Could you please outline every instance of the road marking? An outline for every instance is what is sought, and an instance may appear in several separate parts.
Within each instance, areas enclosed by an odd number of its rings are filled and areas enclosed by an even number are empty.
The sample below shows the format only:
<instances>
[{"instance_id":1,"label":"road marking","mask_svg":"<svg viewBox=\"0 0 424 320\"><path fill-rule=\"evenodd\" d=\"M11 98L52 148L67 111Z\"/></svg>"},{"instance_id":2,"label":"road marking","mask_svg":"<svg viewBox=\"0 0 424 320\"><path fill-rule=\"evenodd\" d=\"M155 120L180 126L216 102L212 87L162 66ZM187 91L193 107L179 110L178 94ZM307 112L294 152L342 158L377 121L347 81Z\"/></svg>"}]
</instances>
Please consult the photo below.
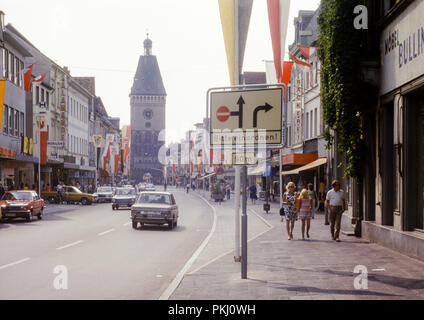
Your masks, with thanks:
<instances>
[{"instance_id":1,"label":"road marking","mask_svg":"<svg viewBox=\"0 0 424 320\"><path fill-rule=\"evenodd\" d=\"M130 222L123 224L123 226L127 226L131 225L131 222Z\"/></svg>"},{"instance_id":2,"label":"road marking","mask_svg":"<svg viewBox=\"0 0 424 320\"><path fill-rule=\"evenodd\" d=\"M215 231L217 223L217 216L215 208L202 196L198 196L212 208L214 216L213 224L210 232L208 235L199 247L177 275L176 277L168 287L162 294L159 298L159 300L168 300L173 293L179 285L183 278L186 273L203 250L206 246L210 240Z\"/></svg>"},{"instance_id":3,"label":"road marking","mask_svg":"<svg viewBox=\"0 0 424 320\"><path fill-rule=\"evenodd\" d=\"M5 269L12 266L25 262L31 259L29 258L24 258L24 259L11 263L6 265L0 266L0 270Z\"/></svg>"},{"instance_id":4,"label":"road marking","mask_svg":"<svg viewBox=\"0 0 424 320\"><path fill-rule=\"evenodd\" d=\"M229 254L235 251L232 249L220 255L204 264L199 267L191 272L187 273L187 275L192 275L196 273L205 267L216 261ZM274 226L269 229L262 232L252 238L247 241L250 242L261 236L269 231L274 228Z\"/></svg>"},{"instance_id":5,"label":"road marking","mask_svg":"<svg viewBox=\"0 0 424 320\"><path fill-rule=\"evenodd\" d=\"M69 244L65 245L61 247L56 248L56 250L60 250L68 248L79 244L85 242L82 240Z\"/></svg>"},{"instance_id":6,"label":"road marking","mask_svg":"<svg viewBox=\"0 0 424 320\"><path fill-rule=\"evenodd\" d=\"M100 236L104 235L111 232L115 231L115 229L110 229L108 230L98 234Z\"/></svg>"},{"instance_id":7,"label":"road marking","mask_svg":"<svg viewBox=\"0 0 424 320\"><path fill-rule=\"evenodd\" d=\"M250 208L247 210L250 210L252 212L260 219L270 228L271 228L275 227L273 226L269 223L254 210Z\"/></svg>"},{"instance_id":8,"label":"road marking","mask_svg":"<svg viewBox=\"0 0 424 320\"><path fill-rule=\"evenodd\" d=\"M382 268L380 269L372 269L372 271L384 271L386 270Z\"/></svg>"}]
</instances>

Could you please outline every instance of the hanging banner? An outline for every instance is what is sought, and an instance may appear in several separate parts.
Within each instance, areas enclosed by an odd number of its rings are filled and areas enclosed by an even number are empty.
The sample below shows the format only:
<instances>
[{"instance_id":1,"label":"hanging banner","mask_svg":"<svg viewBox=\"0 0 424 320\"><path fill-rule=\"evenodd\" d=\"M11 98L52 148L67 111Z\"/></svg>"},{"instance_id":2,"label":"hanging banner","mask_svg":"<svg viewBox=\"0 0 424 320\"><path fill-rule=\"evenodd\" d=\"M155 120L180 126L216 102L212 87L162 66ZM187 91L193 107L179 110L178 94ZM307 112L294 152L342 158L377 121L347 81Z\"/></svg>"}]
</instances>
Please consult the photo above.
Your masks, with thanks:
<instances>
[{"instance_id":1,"label":"hanging banner","mask_svg":"<svg viewBox=\"0 0 424 320\"><path fill-rule=\"evenodd\" d=\"M281 62L284 61L286 48L285 46L288 23L289 14L290 8L290 0L267 0L268 13L269 23L271 35L275 69L276 71L276 77L279 82L282 77L282 69Z\"/></svg>"},{"instance_id":2,"label":"hanging banner","mask_svg":"<svg viewBox=\"0 0 424 320\"><path fill-rule=\"evenodd\" d=\"M243 62L248 30L252 8L253 0L218 0L221 21L227 58L227 61L231 85L235 85L236 81L235 69L236 63L236 49L238 49L238 69L241 74ZM238 21L238 27L235 26L235 15L237 9ZM238 42L235 43L236 35L236 31L238 36Z\"/></svg>"}]
</instances>

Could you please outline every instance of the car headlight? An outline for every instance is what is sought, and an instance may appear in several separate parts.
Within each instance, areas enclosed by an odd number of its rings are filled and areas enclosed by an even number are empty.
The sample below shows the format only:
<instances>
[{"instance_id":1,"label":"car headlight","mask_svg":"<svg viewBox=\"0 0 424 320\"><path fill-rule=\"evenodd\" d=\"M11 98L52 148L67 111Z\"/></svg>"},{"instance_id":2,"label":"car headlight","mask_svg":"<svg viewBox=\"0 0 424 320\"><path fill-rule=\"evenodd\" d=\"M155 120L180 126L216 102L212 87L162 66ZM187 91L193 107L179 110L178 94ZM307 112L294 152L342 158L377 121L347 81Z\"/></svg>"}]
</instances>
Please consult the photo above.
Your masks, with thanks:
<instances>
[{"instance_id":1,"label":"car headlight","mask_svg":"<svg viewBox=\"0 0 424 320\"><path fill-rule=\"evenodd\" d=\"M6 208L6 205L4 204L0 206L2 207L0 208Z\"/></svg>"}]
</instances>

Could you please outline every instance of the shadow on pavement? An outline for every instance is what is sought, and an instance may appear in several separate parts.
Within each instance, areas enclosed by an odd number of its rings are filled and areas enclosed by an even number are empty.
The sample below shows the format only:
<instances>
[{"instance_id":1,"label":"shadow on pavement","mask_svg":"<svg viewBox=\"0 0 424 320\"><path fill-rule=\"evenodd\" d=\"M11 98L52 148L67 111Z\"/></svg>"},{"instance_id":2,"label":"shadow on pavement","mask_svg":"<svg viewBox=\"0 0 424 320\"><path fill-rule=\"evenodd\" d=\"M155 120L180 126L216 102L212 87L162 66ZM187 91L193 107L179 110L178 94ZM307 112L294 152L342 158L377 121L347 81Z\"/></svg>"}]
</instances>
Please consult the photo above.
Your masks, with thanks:
<instances>
[{"instance_id":1,"label":"shadow on pavement","mask_svg":"<svg viewBox=\"0 0 424 320\"><path fill-rule=\"evenodd\" d=\"M161 226L147 225L143 225L145 226L139 227L138 226L137 231L153 231L172 232L181 232L186 230L186 227L178 225L171 230L168 229L167 225Z\"/></svg>"}]
</instances>

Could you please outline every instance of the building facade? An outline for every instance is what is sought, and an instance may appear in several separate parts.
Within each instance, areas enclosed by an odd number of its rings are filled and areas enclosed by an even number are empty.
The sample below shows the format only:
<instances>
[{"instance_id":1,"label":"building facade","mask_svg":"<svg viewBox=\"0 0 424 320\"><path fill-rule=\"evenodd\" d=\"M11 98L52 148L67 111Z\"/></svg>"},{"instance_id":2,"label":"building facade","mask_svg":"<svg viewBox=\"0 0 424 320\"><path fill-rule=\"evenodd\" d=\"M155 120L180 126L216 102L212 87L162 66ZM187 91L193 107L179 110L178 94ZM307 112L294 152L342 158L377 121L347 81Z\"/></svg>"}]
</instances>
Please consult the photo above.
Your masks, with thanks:
<instances>
[{"instance_id":1,"label":"building facade","mask_svg":"<svg viewBox=\"0 0 424 320\"><path fill-rule=\"evenodd\" d=\"M0 79L5 81L5 92L3 110L1 115L0 152L0 183L11 188L18 188L24 185L30 187L38 181L37 171L35 170L38 159L34 154L34 142L32 120L32 107L31 96L27 104L27 94L24 88L24 79L23 75L25 68L29 66L27 60L32 57L31 53L14 38L10 28L6 27L4 23L4 13L0 11Z\"/></svg>"},{"instance_id":2,"label":"building facade","mask_svg":"<svg viewBox=\"0 0 424 320\"><path fill-rule=\"evenodd\" d=\"M165 141L160 140L166 136L160 133L165 131L166 101L166 94L156 56L152 55L152 41L147 38L144 42L144 55L140 56L137 71L134 80L130 95L131 115L131 142L130 157L131 179L138 183L142 181L145 174L150 173L153 178L153 182L158 184L163 182L163 164L160 163L158 156L160 148L164 145Z\"/></svg>"}]
</instances>

